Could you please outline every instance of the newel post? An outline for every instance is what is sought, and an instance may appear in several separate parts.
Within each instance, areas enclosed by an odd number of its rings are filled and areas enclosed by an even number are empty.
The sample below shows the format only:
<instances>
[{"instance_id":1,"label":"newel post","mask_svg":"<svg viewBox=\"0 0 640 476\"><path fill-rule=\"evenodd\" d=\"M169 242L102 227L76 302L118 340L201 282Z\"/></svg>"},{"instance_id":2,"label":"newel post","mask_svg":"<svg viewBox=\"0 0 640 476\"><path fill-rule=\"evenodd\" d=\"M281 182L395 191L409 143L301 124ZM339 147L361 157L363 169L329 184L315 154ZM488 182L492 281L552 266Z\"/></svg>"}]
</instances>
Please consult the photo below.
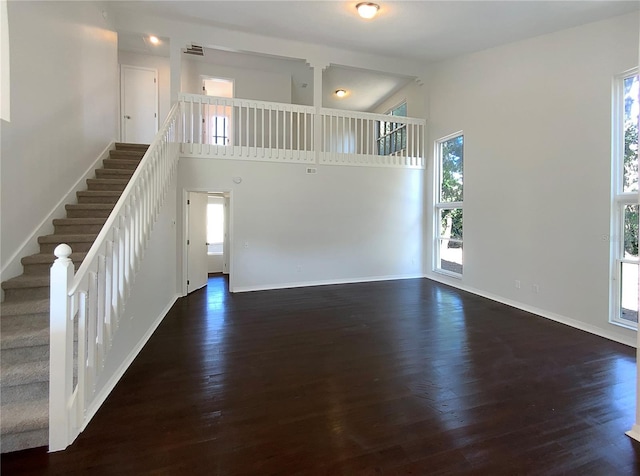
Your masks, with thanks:
<instances>
[{"instance_id":1,"label":"newel post","mask_svg":"<svg viewBox=\"0 0 640 476\"><path fill-rule=\"evenodd\" d=\"M65 244L60 244L55 248L54 253L57 258L53 263L50 273L50 368L49 401L49 451L58 451L66 448L71 438L70 432L71 424L69 403L72 392L73 379L73 321L68 294L74 275L74 267L70 256L72 252L71 248Z\"/></svg>"}]
</instances>

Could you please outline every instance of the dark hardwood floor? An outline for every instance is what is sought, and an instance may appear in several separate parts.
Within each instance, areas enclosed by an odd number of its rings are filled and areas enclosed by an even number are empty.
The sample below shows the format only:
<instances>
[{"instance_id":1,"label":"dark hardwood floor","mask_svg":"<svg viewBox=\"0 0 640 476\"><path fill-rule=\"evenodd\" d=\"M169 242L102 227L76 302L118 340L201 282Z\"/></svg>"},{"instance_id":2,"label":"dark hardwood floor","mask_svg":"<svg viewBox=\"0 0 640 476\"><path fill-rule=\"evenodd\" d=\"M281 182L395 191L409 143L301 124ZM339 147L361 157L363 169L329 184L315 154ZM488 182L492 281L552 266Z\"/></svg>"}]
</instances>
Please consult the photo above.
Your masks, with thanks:
<instances>
[{"instance_id":1,"label":"dark hardwood floor","mask_svg":"<svg viewBox=\"0 0 640 476\"><path fill-rule=\"evenodd\" d=\"M633 349L425 279L228 294L224 277L211 277L208 286L177 302L91 423L67 451L51 454L41 449L2 455L2 474L181 475L330 475L541 474L612 475L637 474L640 445L623 434L633 425L635 397L635 353Z\"/></svg>"}]
</instances>

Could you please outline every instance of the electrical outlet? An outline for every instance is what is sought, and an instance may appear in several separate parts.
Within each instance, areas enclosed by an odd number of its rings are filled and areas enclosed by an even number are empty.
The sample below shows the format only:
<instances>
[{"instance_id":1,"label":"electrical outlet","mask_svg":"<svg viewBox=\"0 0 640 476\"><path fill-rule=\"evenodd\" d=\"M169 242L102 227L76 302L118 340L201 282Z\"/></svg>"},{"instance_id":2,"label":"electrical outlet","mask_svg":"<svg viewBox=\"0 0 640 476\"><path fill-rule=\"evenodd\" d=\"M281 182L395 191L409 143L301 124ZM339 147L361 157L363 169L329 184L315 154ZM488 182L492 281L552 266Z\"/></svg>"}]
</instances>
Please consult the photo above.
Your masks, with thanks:
<instances>
[{"instance_id":1,"label":"electrical outlet","mask_svg":"<svg viewBox=\"0 0 640 476\"><path fill-rule=\"evenodd\" d=\"M521 281L519 280L515 280L515 287L516 289L520 289L521 287Z\"/></svg>"},{"instance_id":2,"label":"electrical outlet","mask_svg":"<svg viewBox=\"0 0 640 476\"><path fill-rule=\"evenodd\" d=\"M532 288L534 293L539 293L539 285L537 284L533 284Z\"/></svg>"}]
</instances>

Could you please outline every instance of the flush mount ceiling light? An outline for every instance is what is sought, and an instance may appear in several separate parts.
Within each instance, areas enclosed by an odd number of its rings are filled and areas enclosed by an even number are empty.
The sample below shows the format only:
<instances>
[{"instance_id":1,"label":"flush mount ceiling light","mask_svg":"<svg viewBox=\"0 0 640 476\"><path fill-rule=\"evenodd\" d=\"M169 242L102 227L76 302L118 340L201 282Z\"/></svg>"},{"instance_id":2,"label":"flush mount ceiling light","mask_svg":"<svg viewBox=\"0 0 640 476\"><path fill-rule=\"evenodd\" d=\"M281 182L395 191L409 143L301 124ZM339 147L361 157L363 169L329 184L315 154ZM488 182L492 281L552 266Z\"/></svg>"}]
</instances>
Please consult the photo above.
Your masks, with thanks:
<instances>
[{"instance_id":1,"label":"flush mount ceiling light","mask_svg":"<svg viewBox=\"0 0 640 476\"><path fill-rule=\"evenodd\" d=\"M379 9L379 5L374 3L368 2L363 2L356 5L356 8L360 16L365 19L372 19L377 13Z\"/></svg>"},{"instance_id":2,"label":"flush mount ceiling light","mask_svg":"<svg viewBox=\"0 0 640 476\"><path fill-rule=\"evenodd\" d=\"M342 98L346 96L347 95L347 91L343 89L339 89L335 91L335 95L339 98Z\"/></svg>"},{"instance_id":3,"label":"flush mount ceiling light","mask_svg":"<svg viewBox=\"0 0 640 476\"><path fill-rule=\"evenodd\" d=\"M149 35L149 40L152 44L156 45L160 42L159 41L158 37L151 35L150 37Z\"/></svg>"}]
</instances>

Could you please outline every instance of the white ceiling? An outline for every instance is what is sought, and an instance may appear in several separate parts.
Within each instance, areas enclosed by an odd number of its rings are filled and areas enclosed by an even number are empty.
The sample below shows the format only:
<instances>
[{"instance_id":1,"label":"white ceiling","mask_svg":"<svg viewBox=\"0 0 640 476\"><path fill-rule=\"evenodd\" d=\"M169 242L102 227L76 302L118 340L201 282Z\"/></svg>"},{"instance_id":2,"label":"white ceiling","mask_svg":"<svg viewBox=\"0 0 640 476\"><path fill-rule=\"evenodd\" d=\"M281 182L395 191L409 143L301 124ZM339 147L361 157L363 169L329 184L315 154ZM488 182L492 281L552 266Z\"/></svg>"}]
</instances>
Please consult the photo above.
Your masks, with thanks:
<instances>
[{"instance_id":1,"label":"white ceiling","mask_svg":"<svg viewBox=\"0 0 640 476\"><path fill-rule=\"evenodd\" d=\"M168 18L303 42L313 43L384 56L399 57L427 63L449 58L638 10L640 5L639 1L587 0L540 0L486 1L482 0L414 1L380 2L380 13L375 19L367 21L358 18L355 8L358 1L269 1L188 1L131 1L109 3L125 11L129 9ZM405 76L360 70L332 64L323 75L324 107L368 111L413 79ZM304 62L256 55L249 53L229 52L205 48L205 60L231 66L262 70L288 71L292 78L292 96L295 103L312 104L312 72ZM169 57L168 39L161 38L160 46L151 46L141 33L119 32L119 49L128 51ZM332 94L341 87L350 91L345 99L338 99Z\"/></svg>"},{"instance_id":2,"label":"white ceiling","mask_svg":"<svg viewBox=\"0 0 640 476\"><path fill-rule=\"evenodd\" d=\"M355 6L359 1L243 1L133 1L119 2L121 7L139 10L159 16L286 39L314 43L368 53L427 61L436 61L630 12L639 9L639 1L589 0L530 0L496 1L471 0L467 1L380 1L380 13L374 20L364 21L357 16Z\"/></svg>"}]
</instances>

